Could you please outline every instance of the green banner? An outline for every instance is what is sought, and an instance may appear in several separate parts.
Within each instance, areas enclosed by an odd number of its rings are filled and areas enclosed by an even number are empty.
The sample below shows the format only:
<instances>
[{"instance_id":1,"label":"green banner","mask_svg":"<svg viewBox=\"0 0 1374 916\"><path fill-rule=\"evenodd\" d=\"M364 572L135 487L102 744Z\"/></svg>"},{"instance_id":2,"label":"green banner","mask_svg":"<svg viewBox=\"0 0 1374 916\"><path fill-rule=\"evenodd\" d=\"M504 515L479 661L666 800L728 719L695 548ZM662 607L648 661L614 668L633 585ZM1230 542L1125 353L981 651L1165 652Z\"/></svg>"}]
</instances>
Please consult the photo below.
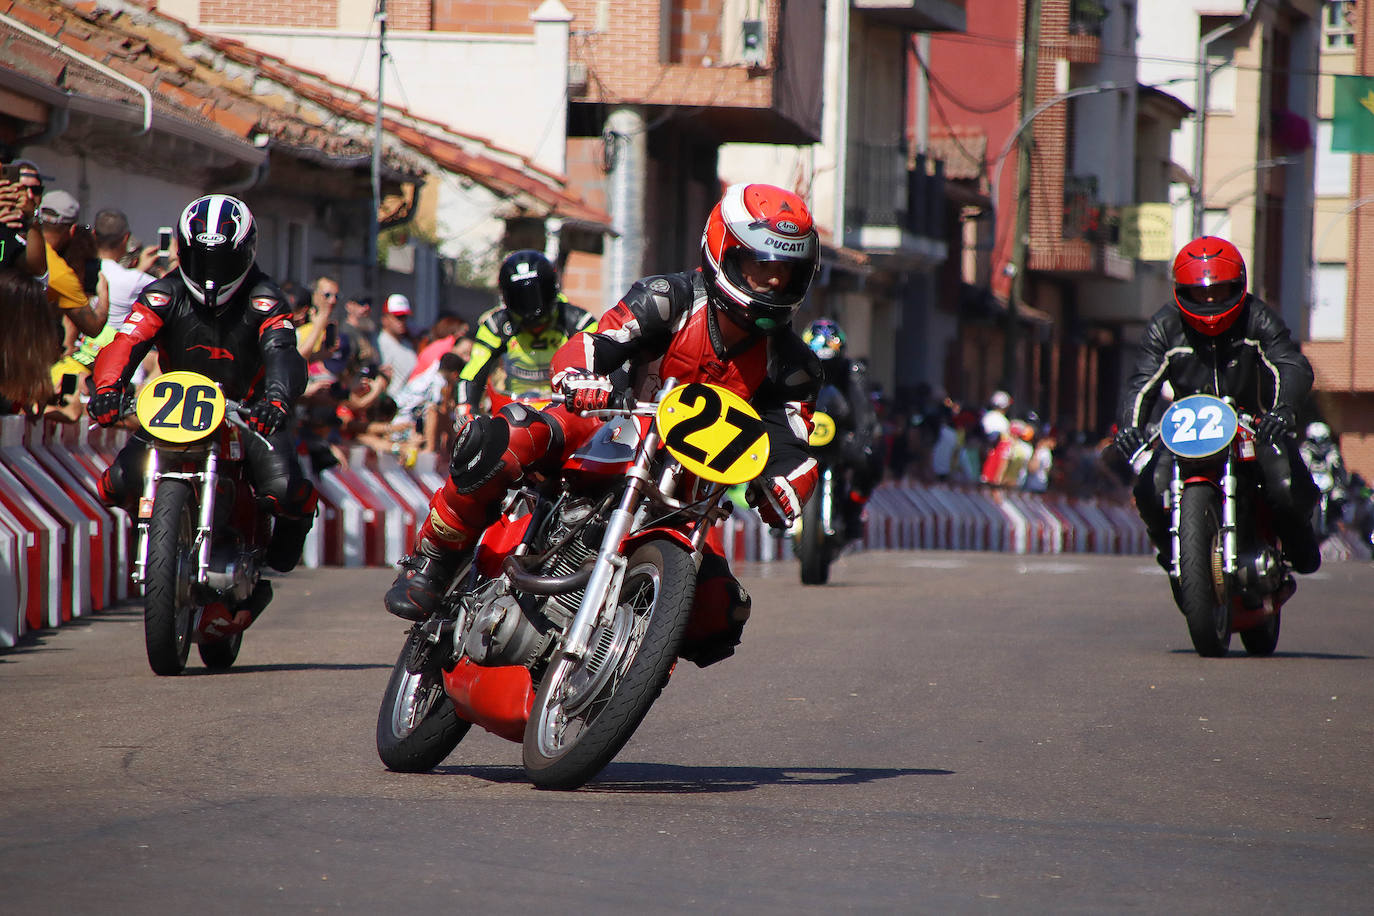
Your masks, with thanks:
<instances>
[{"instance_id":1,"label":"green banner","mask_svg":"<svg viewBox=\"0 0 1374 916\"><path fill-rule=\"evenodd\" d=\"M1374 153L1374 77L1338 75L1334 77L1334 101L1332 147L1332 152Z\"/></svg>"}]
</instances>

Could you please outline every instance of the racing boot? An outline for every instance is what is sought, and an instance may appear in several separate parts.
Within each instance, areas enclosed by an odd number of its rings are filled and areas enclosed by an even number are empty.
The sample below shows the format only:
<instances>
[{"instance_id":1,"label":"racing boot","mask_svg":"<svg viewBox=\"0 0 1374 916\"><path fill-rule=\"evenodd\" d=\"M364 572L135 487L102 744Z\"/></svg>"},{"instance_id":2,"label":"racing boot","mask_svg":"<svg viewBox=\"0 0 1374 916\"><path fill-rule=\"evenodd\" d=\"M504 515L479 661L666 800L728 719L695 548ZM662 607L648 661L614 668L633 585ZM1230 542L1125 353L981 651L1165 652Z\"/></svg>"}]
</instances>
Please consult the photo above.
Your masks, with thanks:
<instances>
[{"instance_id":1,"label":"racing boot","mask_svg":"<svg viewBox=\"0 0 1374 916\"><path fill-rule=\"evenodd\" d=\"M400 561L401 570L384 599L387 610L400 618L415 622L421 622L429 618L438 608L443 595L447 591L462 557L461 553L445 549L423 536L419 541L415 552Z\"/></svg>"},{"instance_id":2,"label":"racing boot","mask_svg":"<svg viewBox=\"0 0 1374 916\"><path fill-rule=\"evenodd\" d=\"M1312 574L1320 568L1322 558L1318 539L1307 519L1303 517L1289 520L1278 529L1283 551L1293 570L1301 574Z\"/></svg>"},{"instance_id":3,"label":"racing boot","mask_svg":"<svg viewBox=\"0 0 1374 916\"><path fill-rule=\"evenodd\" d=\"M312 514L303 517L291 518L279 516L275 519L272 536L265 553L264 560L265 564L273 569L284 573L293 570L301 558L306 539L313 525L314 518Z\"/></svg>"}]
</instances>

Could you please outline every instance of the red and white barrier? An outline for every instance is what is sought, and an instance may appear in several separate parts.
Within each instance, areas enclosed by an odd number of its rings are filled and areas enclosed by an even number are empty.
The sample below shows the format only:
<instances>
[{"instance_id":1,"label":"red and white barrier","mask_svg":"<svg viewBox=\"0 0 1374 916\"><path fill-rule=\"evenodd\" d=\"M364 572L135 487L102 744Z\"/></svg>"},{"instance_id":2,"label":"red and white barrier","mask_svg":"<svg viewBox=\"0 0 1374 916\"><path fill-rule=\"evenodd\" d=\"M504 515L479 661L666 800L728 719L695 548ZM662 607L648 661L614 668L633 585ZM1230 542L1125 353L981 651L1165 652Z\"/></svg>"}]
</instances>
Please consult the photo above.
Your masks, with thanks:
<instances>
[{"instance_id":1,"label":"red and white barrier","mask_svg":"<svg viewBox=\"0 0 1374 916\"><path fill-rule=\"evenodd\" d=\"M30 630L50 627L129 598L133 529L127 513L101 505L95 482L128 436L123 430L88 433L83 424L47 424L14 417L0 419L0 647L11 646ZM1092 499L993 488L888 482L876 488L868 504L862 548L889 550L962 550L1025 553L1147 554L1152 548L1133 506ZM314 479L321 498L316 521L306 542L303 566L389 567L413 548L417 529L427 515L429 499L447 478L447 462L437 455L422 455L414 467L403 467L395 458L355 447L348 466L328 469ZM720 530L725 557L732 562L766 562L793 559L791 542L774 534L751 509L737 508ZM1327 560L1366 559L1370 549L1352 533L1328 539L1322 550Z\"/></svg>"}]
</instances>

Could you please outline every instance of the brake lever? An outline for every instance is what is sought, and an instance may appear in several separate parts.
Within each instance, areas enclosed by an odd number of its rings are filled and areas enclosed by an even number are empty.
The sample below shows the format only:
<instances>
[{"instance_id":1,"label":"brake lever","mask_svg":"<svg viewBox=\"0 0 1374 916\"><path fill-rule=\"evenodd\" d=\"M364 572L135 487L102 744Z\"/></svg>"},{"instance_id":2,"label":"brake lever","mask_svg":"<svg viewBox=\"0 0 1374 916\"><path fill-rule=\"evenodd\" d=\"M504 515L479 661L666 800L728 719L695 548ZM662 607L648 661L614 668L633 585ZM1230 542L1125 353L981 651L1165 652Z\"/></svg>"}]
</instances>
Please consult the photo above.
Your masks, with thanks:
<instances>
[{"instance_id":1,"label":"brake lever","mask_svg":"<svg viewBox=\"0 0 1374 916\"><path fill-rule=\"evenodd\" d=\"M250 426L241 417L241 412L246 409L242 403L226 398L226 407L225 420L231 424L238 427L261 440L269 451L275 451L275 447L267 437Z\"/></svg>"}]
</instances>

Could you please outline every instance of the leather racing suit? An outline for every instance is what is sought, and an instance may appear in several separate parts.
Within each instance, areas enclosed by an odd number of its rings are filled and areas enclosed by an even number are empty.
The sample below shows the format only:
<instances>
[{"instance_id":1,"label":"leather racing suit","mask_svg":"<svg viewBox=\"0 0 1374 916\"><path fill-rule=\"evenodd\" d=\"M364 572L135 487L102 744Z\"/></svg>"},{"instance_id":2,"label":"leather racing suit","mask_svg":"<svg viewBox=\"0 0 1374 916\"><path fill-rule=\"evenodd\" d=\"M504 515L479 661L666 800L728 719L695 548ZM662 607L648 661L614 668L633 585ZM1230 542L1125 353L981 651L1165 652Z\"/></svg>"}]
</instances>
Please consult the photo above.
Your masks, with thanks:
<instances>
[{"instance_id":1,"label":"leather racing suit","mask_svg":"<svg viewBox=\"0 0 1374 916\"><path fill-rule=\"evenodd\" d=\"M579 332L555 353L551 366L555 387L562 372L583 370L614 377L640 399L652 399L666 378L720 385L749 400L763 419L771 450L762 478L783 481L796 497L793 505L799 510L816 485L817 467L805 444L810 431L805 405L813 400L821 374L819 361L789 327L770 337L756 336L727 349L721 337L716 309L710 305L700 270L643 278L601 319L597 330ZM591 437L602 421L557 407L539 411L518 403L505 406L493 417L477 417L460 431L455 443L449 478L431 501L431 513L420 529L420 536L450 551L467 550L491 519L501 495L529 469L551 472ZM707 550L698 578L697 606L681 655L703 666L731 655L749 611L749 598L717 551Z\"/></svg>"},{"instance_id":2,"label":"leather racing suit","mask_svg":"<svg viewBox=\"0 0 1374 916\"><path fill-rule=\"evenodd\" d=\"M171 273L145 287L112 341L100 350L92 370L95 389L125 385L149 350L156 345L161 371L194 370L220 384L226 397L241 401L274 400L288 406L304 391L307 366L297 350L296 331L289 319L291 307L277 286L255 267L219 315L211 315L195 300L178 272ZM317 497L313 485L302 475L289 421L269 437L270 451L257 435L243 435L245 458L256 493L279 518L295 520L308 530ZM99 481L99 493L106 504L128 506L141 494L149 437L142 430L129 439Z\"/></svg>"},{"instance_id":3,"label":"leather racing suit","mask_svg":"<svg viewBox=\"0 0 1374 916\"><path fill-rule=\"evenodd\" d=\"M596 320L586 311L569 303L560 293L553 320L537 331L522 326L518 318L505 308L492 309L481 317L469 360L460 373L456 397L460 410L475 412L491 379L501 395L510 400L526 399L547 400L551 397L550 368L554 353L577 332L596 329Z\"/></svg>"},{"instance_id":4,"label":"leather racing suit","mask_svg":"<svg viewBox=\"0 0 1374 916\"><path fill-rule=\"evenodd\" d=\"M1238 408L1259 416L1282 407L1299 412L1313 384L1313 371L1280 317L1259 298L1248 294L1244 312L1230 329L1214 338L1197 332L1185 324L1176 305L1165 306L1152 317L1144 333L1138 360L1125 392L1119 419L1122 428L1142 429L1151 422L1163 383L1169 382L1176 400L1198 392L1233 398ZM1275 512L1280 539L1299 573L1320 560L1307 522L1318 494L1310 474L1291 442L1281 437L1268 444L1255 443L1266 501ZM1159 448L1139 475L1133 490L1137 507L1163 563L1169 559L1170 525L1161 497L1170 487L1172 463L1163 459L1168 450Z\"/></svg>"}]
</instances>

